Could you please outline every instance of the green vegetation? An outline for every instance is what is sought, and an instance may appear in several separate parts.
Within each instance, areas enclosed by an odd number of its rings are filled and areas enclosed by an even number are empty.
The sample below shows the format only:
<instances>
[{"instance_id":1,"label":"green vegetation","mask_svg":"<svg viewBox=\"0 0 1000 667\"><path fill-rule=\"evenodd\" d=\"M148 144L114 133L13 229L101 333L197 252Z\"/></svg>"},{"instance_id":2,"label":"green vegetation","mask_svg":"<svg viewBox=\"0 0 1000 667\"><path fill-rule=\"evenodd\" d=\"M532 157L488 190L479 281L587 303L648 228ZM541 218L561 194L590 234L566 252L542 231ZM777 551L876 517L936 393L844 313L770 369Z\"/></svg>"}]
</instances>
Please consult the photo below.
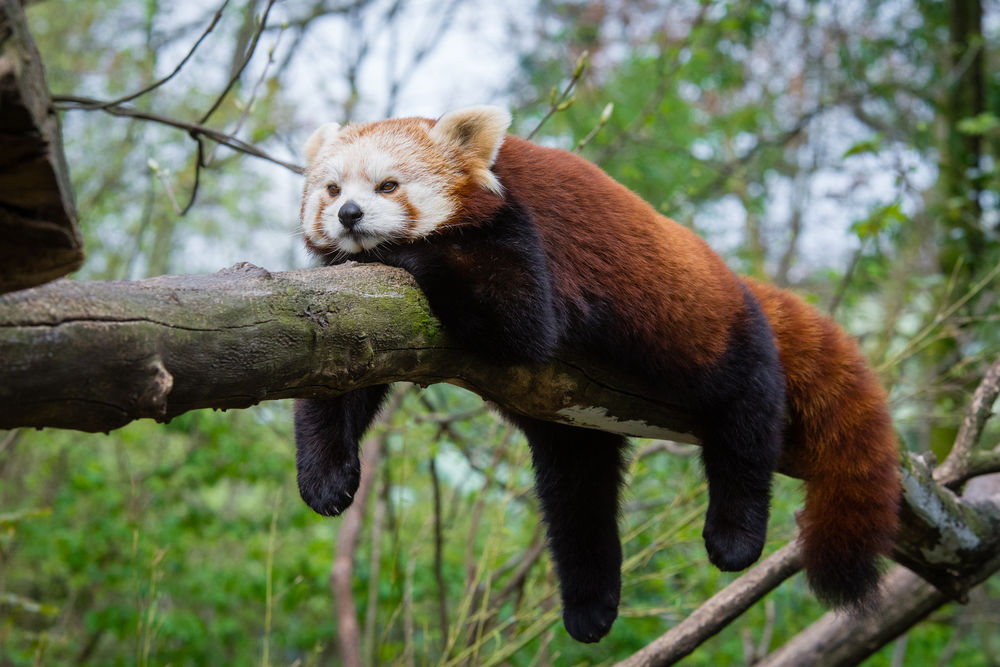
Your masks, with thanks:
<instances>
[{"instance_id":1,"label":"green vegetation","mask_svg":"<svg viewBox=\"0 0 1000 667\"><path fill-rule=\"evenodd\" d=\"M998 7L978 0L885 3L799 2L612 3L542 0L524 4L533 21L521 23L519 63L506 95L525 136L549 110L551 89L563 90L582 51L590 53L568 106L547 120L535 140L572 148L599 127L581 152L669 215L701 231L738 269L797 289L858 336L890 389L897 428L909 449L946 454L972 389L1000 350L1000 174ZM343 521L316 517L297 497L289 402L235 412L190 413L165 426L146 421L100 436L50 430L0 433L0 665L337 665L338 628L329 576ZM734 578L709 567L700 538L706 496L698 459L638 444L622 525L626 556L622 617L597 647L573 643L560 626L554 576L545 552L534 561L541 535L525 442L465 391L438 385L421 393L411 388L368 442L383 451L354 561L353 592L366 664L603 665L638 650ZM182 131L96 112L64 113L62 125L89 259L78 278L109 279L212 270L249 258L277 271L303 264L294 230L299 182L280 168L205 142L212 156L189 214L178 215L192 193L196 144ZM391 14L377 1L341 11L319 0L280 6L247 71L208 123L287 159L318 121L418 106L413 89L391 86L414 72L442 76L417 48L395 55L414 61L413 71L398 62L382 92L363 87L385 68L376 49L329 47L327 88L313 90L317 38L345 29L375 45L417 9ZM113 99L168 74L206 27L215 11L195 3L44 0L27 7L53 91ZM870 659L870 664L997 664L1000 587L994 576L965 606L949 606ZM217 28L179 77L132 104L168 116L195 120L209 108L248 49L265 1L230 2ZM823 613L798 575L689 658L687 664L743 664L761 642L775 648ZM775 493L768 552L790 539L801 498L797 481L781 478ZM443 35L465 34L465 48L478 48L470 22L442 23ZM326 119L313 118L311 96L329 106ZM984 442L996 443L1000 429L994 421Z\"/></svg>"}]
</instances>

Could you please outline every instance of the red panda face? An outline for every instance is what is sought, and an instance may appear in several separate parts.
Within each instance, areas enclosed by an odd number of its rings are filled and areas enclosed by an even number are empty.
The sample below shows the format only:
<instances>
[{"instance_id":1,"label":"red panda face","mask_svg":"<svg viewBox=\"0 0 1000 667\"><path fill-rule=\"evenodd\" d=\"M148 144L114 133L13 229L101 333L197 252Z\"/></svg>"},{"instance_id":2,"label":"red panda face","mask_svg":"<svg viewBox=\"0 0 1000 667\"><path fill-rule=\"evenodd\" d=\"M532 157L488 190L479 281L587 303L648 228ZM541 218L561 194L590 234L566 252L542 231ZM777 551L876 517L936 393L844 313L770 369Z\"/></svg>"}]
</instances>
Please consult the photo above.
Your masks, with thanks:
<instances>
[{"instance_id":1,"label":"red panda face","mask_svg":"<svg viewBox=\"0 0 1000 667\"><path fill-rule=\"evenodd\" d=\"M308 167L301 211L302 229L309 247L320 254L340 253L353 254L372 249L383 243L408 243L445 228L461 206L459 195L471 182L499 194L501 187L490 170L511 118L507 112L494 107L475 107L446 114L437 123L419 118L392 120L342 128L333 123L321 126L306 143Z\"/></svg>"}]
</instances>

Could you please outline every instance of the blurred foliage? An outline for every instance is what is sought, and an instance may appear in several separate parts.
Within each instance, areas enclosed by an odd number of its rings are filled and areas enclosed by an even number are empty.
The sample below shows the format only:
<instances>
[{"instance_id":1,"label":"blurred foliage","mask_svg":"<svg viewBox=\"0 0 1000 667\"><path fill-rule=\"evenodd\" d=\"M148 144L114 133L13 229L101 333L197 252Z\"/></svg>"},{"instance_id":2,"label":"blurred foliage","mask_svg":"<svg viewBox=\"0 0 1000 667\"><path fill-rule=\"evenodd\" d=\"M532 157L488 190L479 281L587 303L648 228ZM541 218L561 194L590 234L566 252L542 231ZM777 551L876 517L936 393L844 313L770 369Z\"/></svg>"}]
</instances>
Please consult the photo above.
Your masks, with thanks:
<instances>
[{"instance_id":1,"label":"blurred foliage","mask_svg":"<svg viewBox=\"0 0 1000 667\"><path fill-rule=\"evenodd\" d=\"M998 8L978 1L810 2L524 0L509 38L519 60L509 92L521 135L534 129L586 50L590 62L565 104L543 124L536 140L572 149L595 130L582 152L661 210L702 233L739 269L793 287L858 335L892 392L896 424L908 448L946 453L970 392L1000 348L997 266L1000 257ZM274 403L241 412L188 414L165 426L143 422L100 436L58 431L0 432L0 665L336 664L337 629L328 578L340 522L315 516L297 497L289 405ZM354 591L367 661L373 664L604 664L638 650L734 578L709 567L700 538L706 494L697 458L638 446L622 518L626 563L621 617L599 646L576 645L562 630L553 572L546 555L530 560L540 535L526 444L464 391L437 385L420 396L414 390L373 435L385 448L355 562ZM216 269L255 253L295 266L295 181L279 170L220 148L204 172L195 207L179 216L193 185L194 144L182 131L79 110L63 116L67 153L90 258L80 277L106 279ZM319 95L336 119L362 115L373 85L384 84L385 109L394 110L400 88L426 56L393 54L395 78L363 76L384 70L375 34L395 35L412 16L386 2L337 3L317 0L283 5L242 79L209 122L287 158L316 121L301 109ZM138 89L171 71L218 9L191 3L43 0L28 7L53 90L109 99ZM869 662L980 665L1000 663L998 582L991 581L965 607L945 607ZM195 119L208 109L242 58L265 2L229 2L220 24L178 78L133 103L168 116ZM689 664L741 664L792 636L823 612L797 576L687 659ZM790 538L801 499L797 481L781 478L776 485L769 552ZM468 49L486 28L473 21L453 24L429 15L429 38L463 31ZM300 62L316 56L302 44L331 43L329 61L307 63L327 88L304 85ZM441 524L443 592L435 575L434 520ZM447 633L438 622L441 595L449 612ZM479 6L471 0L441 6L440 11ZM441 516L434 514L434 478L441 496ZM1000 431L994 422L984 441L996 443Z\"/></svg>"}]
</instances>

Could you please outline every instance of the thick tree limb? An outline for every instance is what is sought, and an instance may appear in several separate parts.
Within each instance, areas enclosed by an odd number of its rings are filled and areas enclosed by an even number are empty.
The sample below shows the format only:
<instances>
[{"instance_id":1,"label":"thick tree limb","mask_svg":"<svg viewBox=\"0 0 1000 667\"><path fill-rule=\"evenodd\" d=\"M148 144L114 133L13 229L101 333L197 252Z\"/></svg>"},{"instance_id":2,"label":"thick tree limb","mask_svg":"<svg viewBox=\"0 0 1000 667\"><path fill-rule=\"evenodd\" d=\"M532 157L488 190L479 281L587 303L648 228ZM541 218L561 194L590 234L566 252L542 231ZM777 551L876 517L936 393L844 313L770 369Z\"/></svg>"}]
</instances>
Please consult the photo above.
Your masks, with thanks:
<instances>
[{"instance_id":1,"label":"thick tree limb","mask_svg":"<svg viewBox=\"0 0 1000 667\"><path fill-rule=\"evenodd\" d=\"M205 276L166 276L139 281L89 282L62 281L0 297L0 428L49 426L104 432L145 416L163 421L194 408L242 408L272 398L333 396L361 386L403 380L424 384L449 381L524 414L631 434L693 441L687 420L676 407L656 398L656 392L615 371L565 351L552 364L531 368L493 364L450 344L411 278L403 271L379 265L352 265L273 274L248 264Z\"/></svg>"}]
</instances>

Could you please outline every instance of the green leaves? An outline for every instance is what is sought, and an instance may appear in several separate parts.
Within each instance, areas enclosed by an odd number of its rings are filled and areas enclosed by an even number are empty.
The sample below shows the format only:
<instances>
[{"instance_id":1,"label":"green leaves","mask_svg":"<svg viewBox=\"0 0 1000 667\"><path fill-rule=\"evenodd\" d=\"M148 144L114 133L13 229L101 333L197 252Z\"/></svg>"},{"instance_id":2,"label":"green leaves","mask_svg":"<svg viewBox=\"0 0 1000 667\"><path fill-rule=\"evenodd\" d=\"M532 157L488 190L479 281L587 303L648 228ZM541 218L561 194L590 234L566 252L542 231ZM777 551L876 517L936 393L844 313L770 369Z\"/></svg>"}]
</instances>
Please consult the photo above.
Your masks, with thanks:
<instances>
[{"instance_id":1,"label":"green leaves","mask_svg":"<svg viewBox=\"0 0 1000 667\"><path fill-rule=\"evenodd\" d=\"M959 132L969 135L983 135L995 133L1000 127L1000 118L992 112L984 112L975 116L962 119L957 123L957 128Z\"/></svg>"},{"instance_id":2,"label":"green leaves","mask_svg":"<svg viewBox=\"0 0 1000 667\"><path fill-rule=\"evenodd\" d=\"M877 134L870 138L859 141L854 144L843 154L842 158L847 158L854 155L869 153L878 153L882 148L882 144L883 140L881 136Z\"/></svg>"},{"instance_id":3,"label":"green leaves","mask_svg":"<svg viewBox=\"0 0 1000 667\"><path fill-rule=\"evenodd\" d=\"M900 201L880 206L875 208L869 216L852 224L850 229L860 240L864 241L877 236L905 222L908 218L902 211Z\"/></svg>"}]
</instances>

